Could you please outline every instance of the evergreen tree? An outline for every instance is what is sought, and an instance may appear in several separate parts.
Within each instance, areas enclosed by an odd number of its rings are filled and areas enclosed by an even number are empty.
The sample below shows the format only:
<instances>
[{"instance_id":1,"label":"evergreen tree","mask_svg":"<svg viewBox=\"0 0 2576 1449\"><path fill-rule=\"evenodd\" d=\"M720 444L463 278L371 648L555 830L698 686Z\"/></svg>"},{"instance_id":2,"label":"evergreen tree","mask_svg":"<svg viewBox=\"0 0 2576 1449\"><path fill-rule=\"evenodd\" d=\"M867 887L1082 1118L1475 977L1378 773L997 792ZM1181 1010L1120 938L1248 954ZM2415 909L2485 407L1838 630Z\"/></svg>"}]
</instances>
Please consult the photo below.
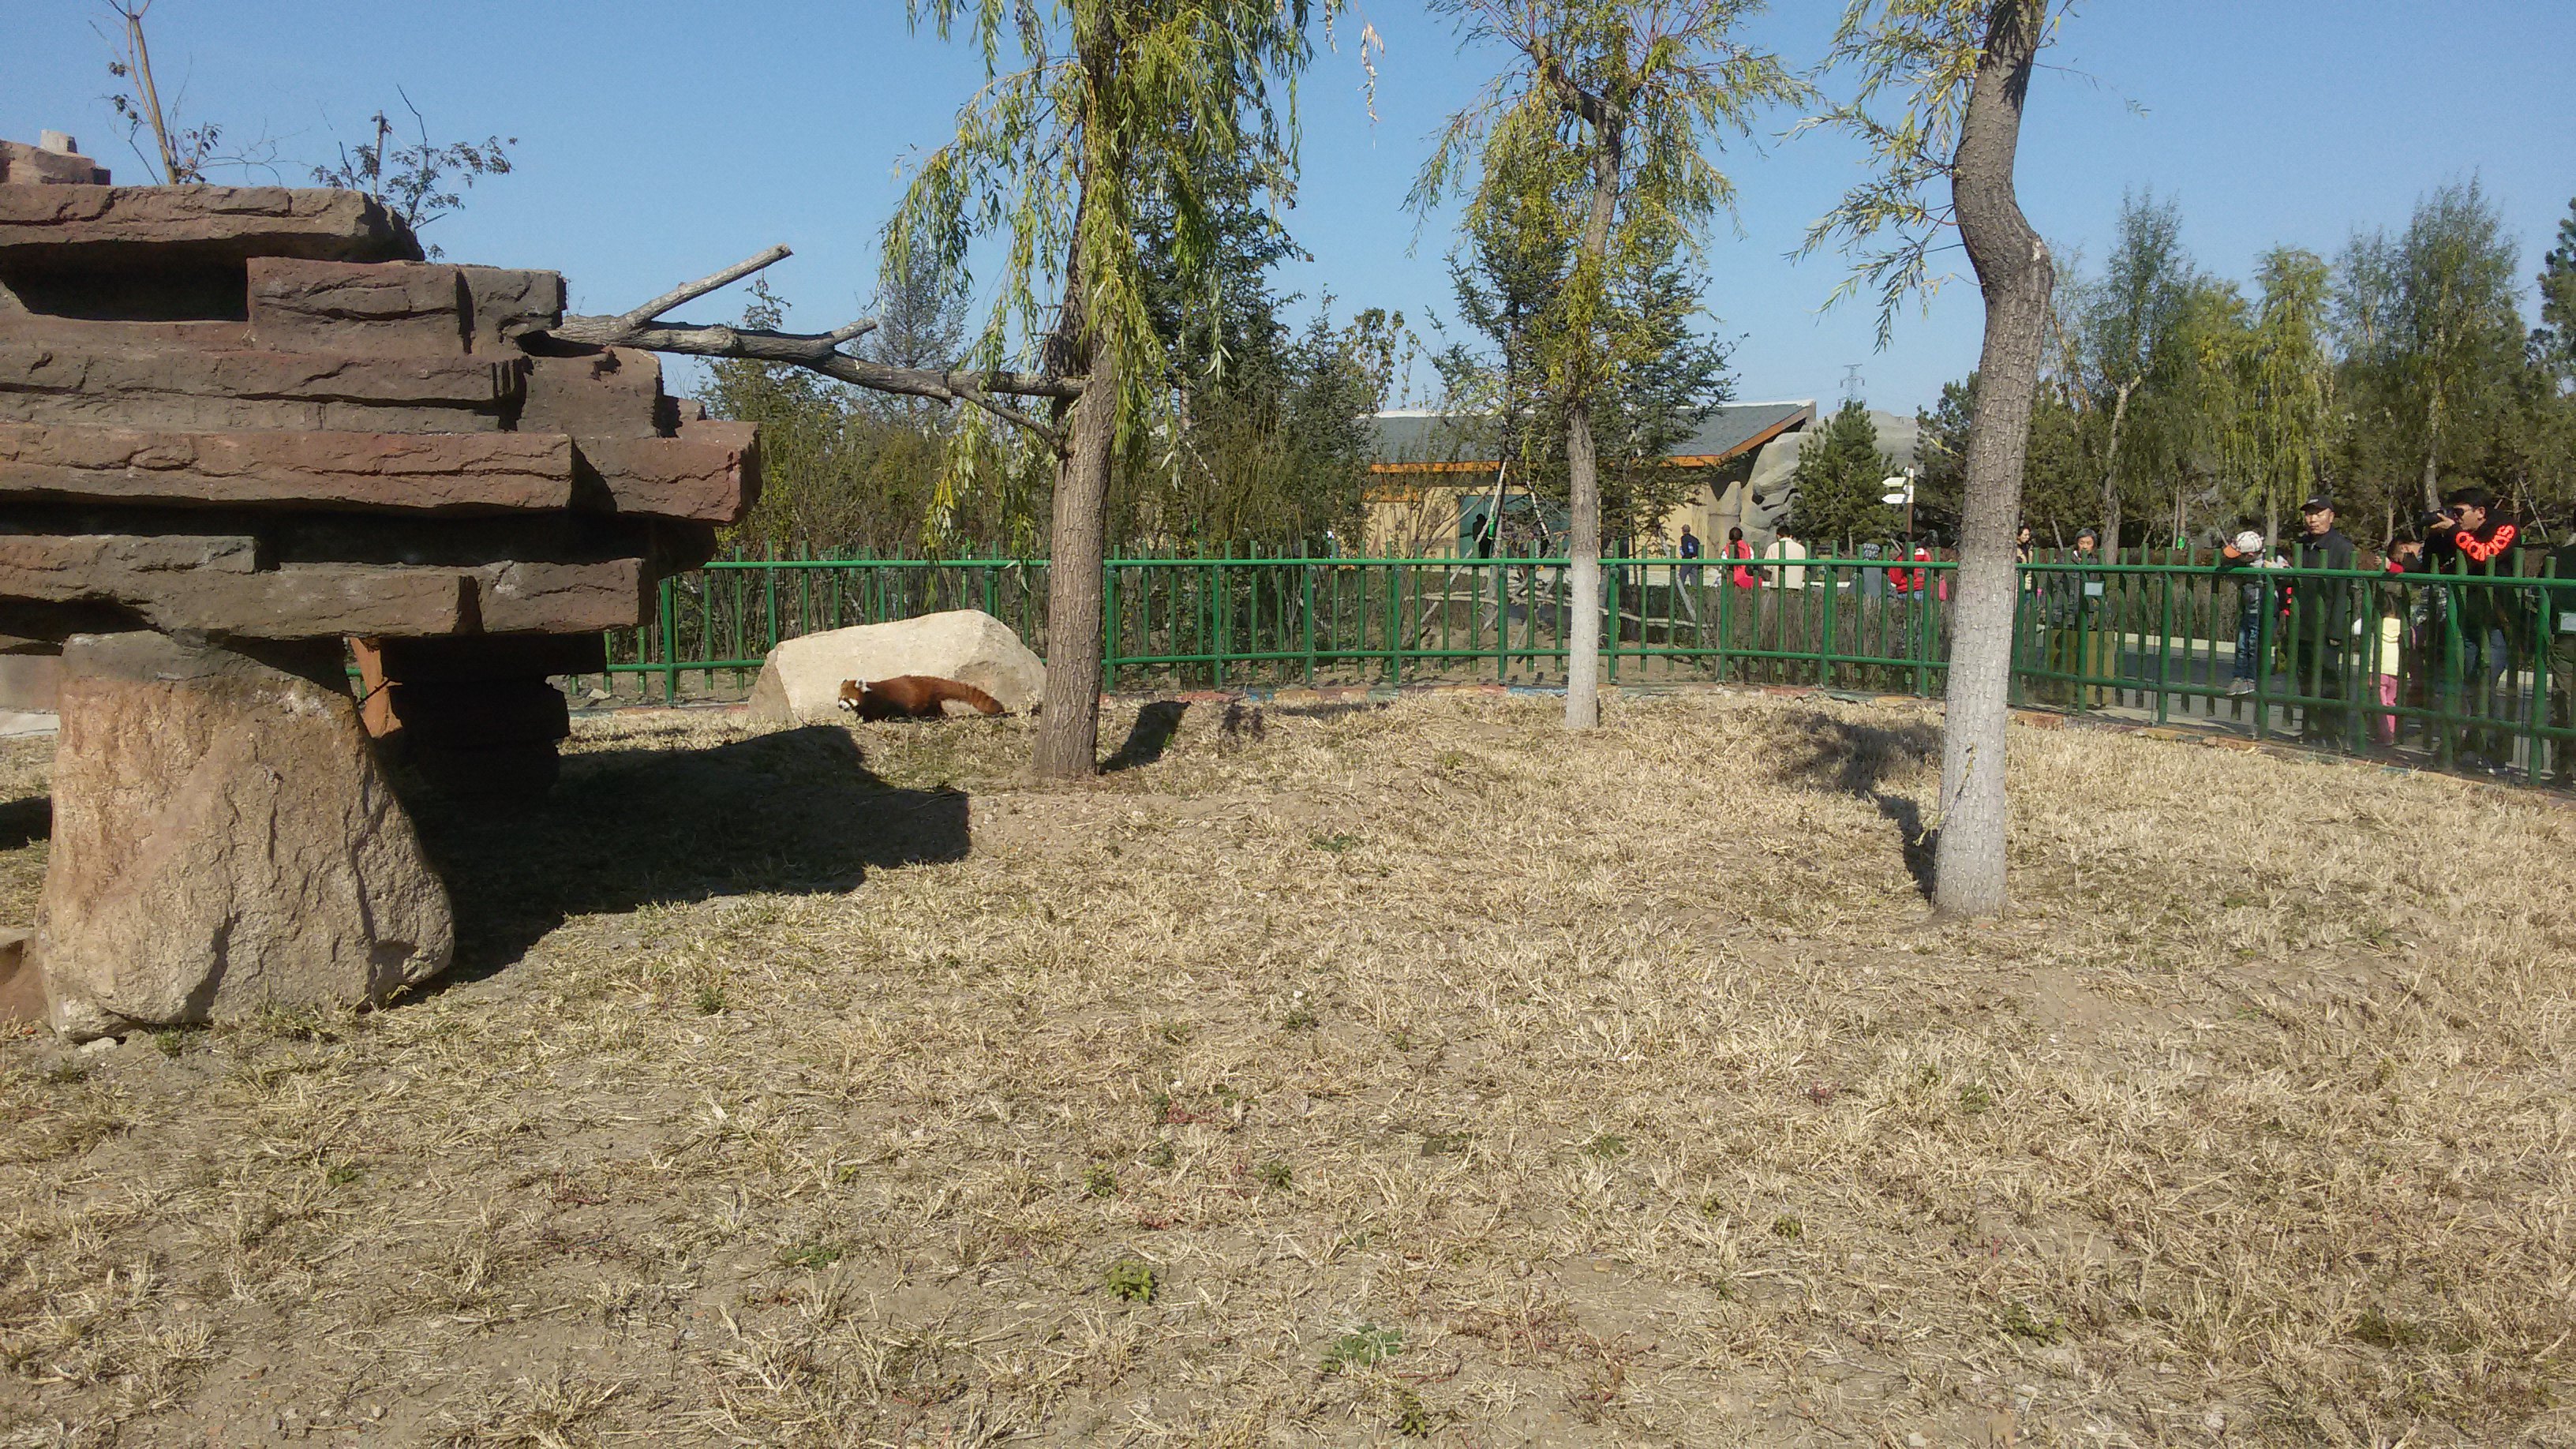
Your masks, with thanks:
<instances>
[{"instance_id":1,"label":"evergreen tree","mask_svg":"<svg viewBox=\"0 0 2576 1449\"><path fill-rule=\"evenodd\" d=\"M2535 360L2554 374L2562 387L2576 385L2576 200L2570 200L2570 215L2561 219L2557 232L2557 245L2546 254L2538 280L2541 326L2533 331L2531 339Z\"/></svg>"},{"instance_id":2,"label":"evergreen tree","mask_svg":"<svg viewBox=\"0 0 2576 1449\"><path fill-rule=\"evenodd\" d=\"M1865 405L1856 399L1846 401L1819 433L1802 446L1793 476L1795 486L1788 531L1823 548L1839 549L1844 542L1880 541L1894 536L1901 523L1901 513L1883 502L1885 480L1896 473L1895 460L1879 450L1875 426Z\"/></svg>"}]
</instances>

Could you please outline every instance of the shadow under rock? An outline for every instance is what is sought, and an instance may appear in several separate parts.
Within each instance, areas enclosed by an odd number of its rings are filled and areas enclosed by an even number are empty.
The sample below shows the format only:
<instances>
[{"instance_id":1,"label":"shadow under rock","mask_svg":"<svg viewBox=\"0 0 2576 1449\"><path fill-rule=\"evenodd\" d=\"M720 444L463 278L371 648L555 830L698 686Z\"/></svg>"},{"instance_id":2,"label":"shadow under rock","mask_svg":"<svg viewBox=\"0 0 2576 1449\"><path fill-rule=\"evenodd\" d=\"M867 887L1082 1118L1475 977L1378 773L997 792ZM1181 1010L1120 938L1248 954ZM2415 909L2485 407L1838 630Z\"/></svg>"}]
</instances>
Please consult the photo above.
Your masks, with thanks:
<instances>
[{"instance_id":1,"label":"shadow under rock","mask_svg":"<svg viewBox=\"0 0 2576 1449\"><path fill-rule=\"evenodd\" d=\"M1796 721L1804 753L1790 763L1790 778L1814 789L1830 789L1871 803L1899 829L1902 863L1927 901L1933 894L1938 831L1924 829L1920 808L1913 799L1881 788L1888 775L1917 769L1937 761L1942 735L1929 724L1911 723L1890 727L1851 721L1820 713L1801 714Z\"/></svg>"},{"instance_id":2,"label":"shadow under rock","mask_svg":"<svg viewBox=\"0 0 2576 1449\"><path fill-rule=\"evenodd\" d=\"M50 839L52 807L49 796L36 796L12 801L0 802L0 850L12 850Z\"/></svg>"},{"instance_id":3,"label":"shadow under rock","mask_svg":"<svg viewBox=\"0 0 2576 1449\"><path fill-rule=\"evenodd\" d=\"M867 768L857 743L845 728L813 725L703 749L628 748L566 755L560 783L544 798L507 811L428 795L406 800L429 857L448 883L457 923L456 964L428 989L482 979L520 960L537 940L572 916L762 892L843 893L860 885L869 869L957 861L969 854L969 796L961 791L894 788Z\"/></svg>"}]
</instances>

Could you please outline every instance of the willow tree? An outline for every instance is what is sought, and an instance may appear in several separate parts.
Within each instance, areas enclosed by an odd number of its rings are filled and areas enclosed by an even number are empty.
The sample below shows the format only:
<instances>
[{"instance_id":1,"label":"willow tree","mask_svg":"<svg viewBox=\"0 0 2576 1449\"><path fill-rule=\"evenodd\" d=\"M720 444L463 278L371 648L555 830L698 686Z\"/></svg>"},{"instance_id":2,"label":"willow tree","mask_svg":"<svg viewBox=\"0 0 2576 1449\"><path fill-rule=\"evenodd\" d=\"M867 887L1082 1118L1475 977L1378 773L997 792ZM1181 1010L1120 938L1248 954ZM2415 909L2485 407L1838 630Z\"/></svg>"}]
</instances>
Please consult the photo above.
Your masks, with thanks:
<instances>
[{"instance_id":1,"label":"willow tree","mask_svg":"<svg viewBox=\"0 0 2576 1449\"><path fill-rule=\"evenodd\" d=\"M988 81L958 114L955 137L921 162L886 236L889 273L935 278L962 296L971 289L970 257L987 237L1001 241L993 305L967 355L967 370L998 371L1017 359L1045 376L1080 380L1042 419L1017 409L984 405L961 430L949 487L972 486L972 466L996 419L1009 422L1051 452L1056 476L1050 531L1048 671L1033 765L1042 777L1086 777L1097 768L1098 697L1102 681L1104 524L1111 471L1159 422L1171 362L1152 322L1137 234L1150 209L1156 216L1164 276L1214 291L1224 272L1210 178L1249 178L1262 194L1284 200L1294 179L1294 80L1311 56L1310 23L1330 19L1340 0L909 0L910 20L947 38L962 34L983 53Z\"/></svg>"},{"instance_id":2,"label":"willow tree","mask_svg":"<svg viewBox=\"0 0 2576 1449\"><path fill-rule=\"evenodd\" d=\"M2007 904L2005 763L2010 665L2017 586L2014 538L2054 276L2051 254L2018 205L2013 174L2029 81L2064 0L1850 0L1831 57L1857 75L1854 97L1819 120L1849 128L1863 139L1873 158L1872 174L1810 231L1810 249L1839 238L1857 253L1853 272L1837 295L1868 282L1879 288L1882 345L1903 302L1938 286L1929 257L1953 228L1967 253L1985 301L1984 333L1964 457L1958 578L1946 711L1934 894L1942 912L1970 916L1998 915Z\"/></svg>"},{"instance_id":3,"label":"willow tree","mask_svg":"<svg viewBox=\"0 0 2576 1449\"><path fill-rule=\"evenodd\" d=\"M2251 430L2256 497L2264 519L2266 547L2277 541L2284 502L2294 505L2316 491L2319 459L2329 438L2329 388L2335 363L2327 342L2329 278L2327 263L2311 251L2285 246L2268 250L2258 260L2256 279L2261 292L2251 336Z\"/></svg>"},{"instance_id":4,"label":"willow tree","mask_svg":"<svg viewBox=\"0 0 2576 1449\"><path fill-rule=\"evenodd\" d=\"M2106 555L2118 559L2124 499L2122 463L2149 477L2171 458L2172 448L2149 454L2142 469L2134 432L2143 401L2167 402L2195 369L2188 322L2198 276L2181 244L2179 207L2169 198L2160 204L2151 193L2141 197L2124 196L2117 227L2118 237L2099 279L2082 288L2077 308L2078 356L2092 411L2106 426L2101 465L2102 527ZM2164 408L2160 441L2170 442L2175 408Z\"/></svg>"},{"instance_id":5,"label":"willow tree","mask_svg":"<svg viewBox=\"0 0 2576 1449\"><path fill-rule=\"evenodd\" d=\"M1710 221L1732 209L1733 183L1710 159L1728 138L1748 136L1754 115L1768 103L1801 101L1808 91L1772 54L1740 44L1732 32L1764 8L1760 0L1434 0L1470 39L1502 49L1506 68L1445 125L1408 201L1418 214L1464 192L1471 230L1484 218L1547 219L1566 228L1567 272L1530 328L1543 387L1564 420L1570 514L1571 620L1568 626L1567 728L1597 725L1601 637L1601 485L1594 425L1596 405L1619 373L1660 359L1669 339L1650 319L1621 304L1614 281L1642 259L1669 254L1676 242L1694 247Z\"/></svg>"}]
</instances>

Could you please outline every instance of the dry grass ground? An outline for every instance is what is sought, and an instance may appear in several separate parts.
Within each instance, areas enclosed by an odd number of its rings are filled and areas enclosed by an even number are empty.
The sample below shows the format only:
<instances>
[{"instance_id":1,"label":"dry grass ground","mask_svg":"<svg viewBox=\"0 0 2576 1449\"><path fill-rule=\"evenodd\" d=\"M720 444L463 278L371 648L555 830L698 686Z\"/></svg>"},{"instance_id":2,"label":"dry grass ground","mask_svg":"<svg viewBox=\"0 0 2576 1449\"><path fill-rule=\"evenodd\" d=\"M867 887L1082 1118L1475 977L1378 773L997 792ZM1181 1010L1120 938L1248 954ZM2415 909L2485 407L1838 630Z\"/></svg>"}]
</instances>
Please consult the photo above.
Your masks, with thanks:
<instances>
[{"instance_id":1,"label":"dry grass ground","mask_svg":"<svg viewBox=\"0 0 2576 1449\"><path fill-rule=\"evenodd\" d=\"M1269 717L1262 740L1229 738L1206 705L1094 787L1033 788L1015 778L1025 727L989 722L776 733L668 716L585 725L555 800L521 820L430 819L469 913L459 978L393 1010L152 1037L84 1055L29 1036L0 1049L0 1444L1060 1444L2365 1445L2576 1444L2575 812L2458 783L2071 730L2015 733L2017 914L1992 928L1931 922L1910 873L1909 823L1933 798L1933 720L1919 709L1710 697L1621 703L1599 737L1569 742L1545 702L1444 699ZM26 909L41 807L0 799L0 904ZM0 753L1 798L41 791L41 743Z\"/></svg>"}]
</instances>

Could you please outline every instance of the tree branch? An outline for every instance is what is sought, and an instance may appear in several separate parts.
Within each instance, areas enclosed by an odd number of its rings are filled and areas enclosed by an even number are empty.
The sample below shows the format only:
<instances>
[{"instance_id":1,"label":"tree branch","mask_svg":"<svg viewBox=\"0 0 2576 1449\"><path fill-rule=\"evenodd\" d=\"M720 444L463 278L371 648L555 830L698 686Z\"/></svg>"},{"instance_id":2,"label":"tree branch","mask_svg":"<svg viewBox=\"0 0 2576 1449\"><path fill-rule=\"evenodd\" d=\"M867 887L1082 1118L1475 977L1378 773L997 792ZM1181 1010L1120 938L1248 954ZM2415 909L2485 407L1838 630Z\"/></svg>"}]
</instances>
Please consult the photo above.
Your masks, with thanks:
<instances>
[{"instance_id":1,"label":"tree branch","mask_svg":"<svg viewBox=\"0 0 2576 1449\"><path fill-rule=\"evenodd\" d=\"M653 321L675 307L746 277L792 255L791 249L780 243L752 257L695 282L688 283L623 314L615 320L631 328Z\"/></svg>"},{"instance_id":2,"label":"tree branch","mask_svg":"<svg viewBox=\"0 0 2576 1449\"><path fill-rule=\"evenodd\" d=\"M990 393L1068 401L1081 395L1083 378L1000 370L973 371L899 367L851 355L841 346L879 327L874 319L858 319L826 333L798 334L768 329L658 321L663 313L757 272L792 254L782 244L711 275L686 284L626 312L611 316L567 315L557 326L529 336L569 344L631 347L659 352L802 366L839 381L873 390L951 402L966 402L1031 431L1060 448L1059 430L1024 412L993 401Z\"/></svg>"}]
</instances>

